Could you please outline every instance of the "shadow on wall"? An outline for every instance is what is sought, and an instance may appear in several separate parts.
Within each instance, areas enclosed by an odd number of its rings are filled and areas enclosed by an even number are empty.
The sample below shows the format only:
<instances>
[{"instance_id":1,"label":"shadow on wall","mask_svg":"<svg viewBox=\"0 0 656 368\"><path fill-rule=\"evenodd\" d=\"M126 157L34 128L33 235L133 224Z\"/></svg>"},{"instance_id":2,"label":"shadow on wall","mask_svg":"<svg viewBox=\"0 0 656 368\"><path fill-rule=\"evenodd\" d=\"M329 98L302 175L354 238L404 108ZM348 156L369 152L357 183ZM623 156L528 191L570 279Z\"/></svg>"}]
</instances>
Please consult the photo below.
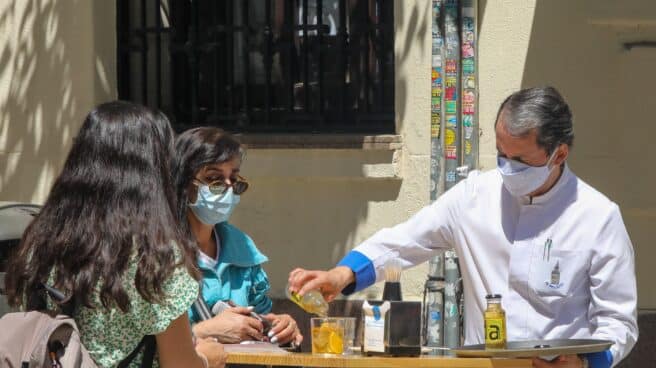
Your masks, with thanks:
<instances>
[{"instance_id":1,"label":"shadow on wall","mask_svg":"<svg viewBox=\"0 0 656 368\"><path fill-rule=\"evenodd\" d=\"M522 87L550 84L559 89L569 103L573 111L576 138L570 162L580 176L615 201L625 206L632 208L644 206L656 207L656 200L646 195L656 177L648 165L650 160L633 160L637 158L656 159L656 151L651 141L656 130L650 120L651 108L656 102L656 93L651 87L656 79L651 71L656 55L656 48L638 48L628 51L623 48L623 42L648 39L656 41L656 27L642 28L636 24L628 27L616 27L600 24L608 19L603 3L588 0L574 3L558 1L537 2L534 20L522 83ZM621 4L621 8L626 10L644 8L640 15L651 15L650 21L656 20L656 5L632 0ZM625 14L615 12L614 17L618 19L629 18L634 12ZM633 176L634 172L640 172L640 177ZM569 10L563 11L565 2Z\"/></svg>"},{"instance_id":2,"label":"shadow on wall","mask_svg":"<svg viewBox=\"0 0 656 368\"><path fill-rule=\"evenodd\" d=\"M568 161L577 175L618 204L634 246L637 275L639 308L656 308L656 292L651 286L654 277L653 262L656 252L651 245L655 235L653 225L656 215L656 200L652 194L656 173L652 166L656 156L656 147L653 143L656 127L653 123L653 108L656 104L656 74L652 72L656 61L656 48L642 48L624 49L623 43L633 41L656 41L656 28L652 25L656 16L656 3L634 0L621 2L585 0L580 2L558 1L538 1L523 75L522 87L551 84L561 91L573 110L576 139ZM627 362L642 358L632 356L650 350L638 347ZM638 344L653 344L641 337ZM646 361L654 362L653 353Z\"/></svg>"},{"instance_id":3,"label":"shadow on wall","mask_svg":"<svg viewBox=\"0 0 656 368\"><path fill-rule=\"evenodd\" d=\"M0 200L11 200L33 202L42 202L46 197L54 178L60 170L71 142L86 113L99 101L111 99L113 94L113 52L104 54L95 52L96 45L104 50L113 50L114 46L111 41L115 27L107 24L112 22L114 2L54 1L33 1L9 2L0 9L0 28L6 34L0 37L0 78L2 85L0 92Z\"/></svg>"},{"instance_id":4,"label":"shadow on wall","mask_svg":"<svg viewBox=\"0 0 656 368\"><path fill-rule=\"evenodd\" d=\"M639 308L656 308L656 292L648 287L653 277L650 261L656 254L650 245L655 235L651 224L656 217L656 200L652 194L656 173L651 166L656 156L656 147L653 143L656 127L652 122L653 108L656 104L656 93L652 87L656 82L656 75L651 71L656 60L656 48L637 48L625 50L622 43L629 41L656 40L656 27L642 27L637 24L619 25L613 20L638 19L656 20L656 3L633 0L614 10L612 2L604 2L605 6L594 7L593 0L568 4L568 11L564 13L560 2L538 2L524 72L523 87L550 84L558 88L569 102L573 110L576 140L569 162L578 175L619 205L635 248L639 294Z\"/></svg>"},{"instance_id":5,"label":"shadow on wall","mask_svg":"<svg viewBox=\"0 0 656 368\"><path fill-rule=\"evenodd\" d=\"M359 224L367 220L369 203L387 201L391 203L398 197L401 182L393 180L369 181L365 180L299 179L263 179L255 181L247 195L243 196L240 207L234 214L236 224L252 236L260 249L271 259L265 267L272 284L272 295L283 296L288 273L295 267L301 267L309 269L330 269L361 239L354 239L353 235L358 229Z\"/></svg>"},{"instance_id":6,"label":"shadow on wall","mask_svg":"<svg viewBox=\"0 0 656 368\"><path fill-rule=\"evenodd\" d=\"M382 227L391 226L408 218L426 203L428 196L428 178L404 174L403 179L368 179L366 174L343 174L353 168L353 162L349 162L340 172L341 177L317 174L307 178L308 172L322 172L319 159L312 168L297 168L290 164L290 171L298 170L297 175L273 174L252 181L253 185L233 215L235 224L251 235L260 248L271 259L265 267L272 284L271 296L282 297L288 274L293 268L330 269L352 248ZM395 39L395 70L396 130L397 134L420 134L414 131L404 133L403 124L407 119L417 119L412 115L413 101L422 100L412 85L417 80L424 81L426 93L424 101L429 105L430 83L430 41L431 0L411 2L395 1L395 28L398 34ZM404 173L427 173L427 167L423 170L419 166L428 164L428 158L412 158L406 142L401 163ZM392 164L391 151L388 161L377 161L382 156L365 151L355 155L363 164L358 170L365 171L365 164ZM245 176L254 175L247 157L242 170ZM430 116L428 108L425 118L425 137L429 132ZM315 155L327 157L334 153L320 151ZM275 151L271 155L278 160L280 156ZM416 65L425 66L424 71ZM418 125L414 129L423 129Z\"/></svg>"},{"instance_id":7,"label":"shadow on wall","mask_svg":"<svg viewBox=\"0 0 656 368\"><path fill-rule=\"evenodd\" d=\"M397 133L402 131L402 124L406 121L408 109L413 110L413 97L411 81L412 77L408 72L416 73L417 69L412 63L416 61L411 57L412 50L419 50L421 59L425 59L425 53L431 54L430 42L426 43L426 38L431 38L431 23L432 1L419 1L413 2L412 10L402 1L395 1L394 11L395 25L395 31L404 30L405 37L395 37L395 101L396 129ZM421 75L426 75L427 88L430 88L430 70L427 66L425 70L419 71ZM405 14L410 10L410 16Z\"/></svg>"}]
</instances>

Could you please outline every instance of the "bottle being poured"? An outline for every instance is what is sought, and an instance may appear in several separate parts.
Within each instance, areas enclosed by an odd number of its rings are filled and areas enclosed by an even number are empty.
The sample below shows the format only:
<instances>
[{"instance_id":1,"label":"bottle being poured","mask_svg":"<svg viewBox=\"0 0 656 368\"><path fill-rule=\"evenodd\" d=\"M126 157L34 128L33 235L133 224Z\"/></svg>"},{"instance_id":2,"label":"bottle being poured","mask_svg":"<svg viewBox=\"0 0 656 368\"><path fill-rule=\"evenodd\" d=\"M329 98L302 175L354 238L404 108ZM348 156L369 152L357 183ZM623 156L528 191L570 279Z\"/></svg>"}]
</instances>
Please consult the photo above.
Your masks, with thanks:
<instances>
[{"instance_id":1,"label":"bottle being poured","mask_svg":"<svg viewBox=\"0 0 656 368\"><path fill-rule=\"evenodd\" d=\"M297 293L289 290L289 285L287 285L286 290L286 294L289 300L290 300L296 304L301 308L307 312L318 315L320 317L327 317L329 308L328 304L319 290L311 290L304 294L306 295L301 296Z\"/></svg>"},{"instance_id":2,"label":"bottle being poured","mask_svg":"<svg viewBox=\"0 0 656 368\"><path fill-rule=\"evenodd\" d=\"M383 291L383 300L394 301L401 301L402 299L401 288L400 283L400 279L402 271L402 264L400 260L396 258L392 258L385 263L384 267L385 283Z\"/></svg>"}]
</instances>

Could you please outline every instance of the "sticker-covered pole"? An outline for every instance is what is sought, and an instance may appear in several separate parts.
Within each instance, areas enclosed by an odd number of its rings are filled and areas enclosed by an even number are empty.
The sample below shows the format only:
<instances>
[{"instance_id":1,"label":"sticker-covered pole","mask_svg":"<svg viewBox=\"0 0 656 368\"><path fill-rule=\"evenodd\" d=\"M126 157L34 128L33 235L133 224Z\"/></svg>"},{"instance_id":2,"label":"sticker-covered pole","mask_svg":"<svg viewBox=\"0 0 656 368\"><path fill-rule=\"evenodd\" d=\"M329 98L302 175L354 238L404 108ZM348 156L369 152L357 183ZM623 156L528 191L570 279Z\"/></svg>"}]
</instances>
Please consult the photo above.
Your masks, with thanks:
<instances>
[{"instance_id":1,"label":"sticker-covered pole","mask_svg":"<svg viewBox=\"0 0 656 368\"><path fill-rule=\"evenodd\" d=\"M457 170L459 166L460 140L460 106L459 102L460 80L459 76L460 56L460 36L458 24L459 12L459 0L446 0L444 8L445 62L445 76L444 80L445 92L445 132L444 136L445 166L445 184L447 190L454 186L458 179ZM451 348L460 347L460 312L458 295L460 278L457 262L457 257L454 251L450 250L445 253L445 265L444 328L444 346Z\"/></svg>"},{"instance_id":2,"label":"sticker-covered pole","mask_svg":"<svg viewBox=\"0 0 656 368\"><path fill-rule=\"evenodd\" d=\"M462 140L461 150L462 160L462 164L461 177L466 177L467 172L477 169L478 163L478 140L479 136L478 132L477 105L478 100L477 77L477 47L476 43L477 37L477 0L462 0L461 17L461 25L462 43L461 54L462 58L461 81L461 114L462 128L461 132Z\"/></svg>"},{"instance_id":3,"label":"sticker-covered pole","mask_svg":"<svg viewBox=\"0 0 656 368\"><path fill-rule=\"evenodd\" d=\"M459 157L458 157L460 141L459 115L459 91L460 35L458 29L458 15L459 11L458 0L445 0L444 9L444 24L445 50L444 73L444 119L445 123L444 132L445 181L445 189L448 190L456 184L458 179L457 170L459 166Z\"/></svg>"},{"instance_id":4,"label":"sticker-covered pole","mask_svg":"<svg viewBox=\"0 0 656 368\"><path fill-rule=\"evenodd\" d=\"M442 19L443 0L432 0L432 51L431 74L431 148L430 171L430 199L432 203L444 192L444 155L442 142L444 135L443 94L443 68L444 46ZM444 256L435 256L429 263L429 270L427 279L424 289L423 335L425 345L431 347L442 347L444 342L443 326L444 304Z\"/></svg>"}]
</instances>

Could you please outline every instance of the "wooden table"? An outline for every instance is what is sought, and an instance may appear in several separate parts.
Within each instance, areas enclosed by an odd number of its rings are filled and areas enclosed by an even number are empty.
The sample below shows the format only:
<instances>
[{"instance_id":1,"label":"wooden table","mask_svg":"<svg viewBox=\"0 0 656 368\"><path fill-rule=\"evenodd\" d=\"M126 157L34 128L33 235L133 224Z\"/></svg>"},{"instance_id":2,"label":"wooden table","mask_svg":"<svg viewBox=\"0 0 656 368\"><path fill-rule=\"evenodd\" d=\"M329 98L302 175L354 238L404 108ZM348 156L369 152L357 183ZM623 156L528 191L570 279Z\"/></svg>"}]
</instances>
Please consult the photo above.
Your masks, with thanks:
<instances>
[{"instance_id":1,"label":"wooden table","mask_svg":"<svg viewBox=\"0 0 656 368\"><path fill-rule=\"evenodd\" d=\"M461 358L438 356L428 356L424 355L415 358L409 357L380 357L376 356L370 357L359 355L340 355L297 353L263 353L241 352L228 352L227 364L244 364L270 366L334 367L371 368L390 368L403 367L432 368L526 368L532 367L531 359L501 359L479 358Z\"/></svg>"}]
</instances>

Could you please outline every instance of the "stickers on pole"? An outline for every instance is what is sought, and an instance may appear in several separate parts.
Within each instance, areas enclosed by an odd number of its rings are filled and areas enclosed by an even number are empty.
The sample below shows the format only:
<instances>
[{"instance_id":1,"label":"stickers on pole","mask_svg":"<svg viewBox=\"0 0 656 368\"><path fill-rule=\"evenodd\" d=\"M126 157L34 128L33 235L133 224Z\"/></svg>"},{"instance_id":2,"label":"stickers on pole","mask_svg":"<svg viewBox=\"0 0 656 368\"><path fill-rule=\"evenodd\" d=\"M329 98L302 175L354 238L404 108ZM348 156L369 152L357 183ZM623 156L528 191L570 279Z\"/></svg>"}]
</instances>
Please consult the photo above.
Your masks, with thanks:
<instances>
[{"instance_id":1,"label":"stickers on pole","mask_svg":"<svg viewBox=\"0 0 656 368\"><path fill-rule=\"evenodd\" d=\"M431 79L431 137L439 139L440 135L441 117L442 82L441 79L441 62L438 55L438 60L433 59L433 63Z\"/></svg>"},{"instance_id":2,"label":"stickers on pole","mask_svg":"<svg viewBox=\"0 0 656 368\"><path fill-rule=\"evenodd\" d=\"M476 169L477 163L476 150L478 138L476 132L477 128L476 109L477 100L476 81L476 0L462 0L461 17L461 37L462 41L461 52L461 93L462 97L461 102L462 140L462 164L472 169Z\"/></svg>"},{"instance_id":3,"label":"stickers on pole","mask_svg":"<svg viewBox=\"0 0 656 368\"><path fill-rule=\"evenodd\" d=\"M459 80L460 40L458 21L459 6L457 0L446 0L444 7L445 51L444 85L445 85L444 95L445 111L444 143L445 173L446 189L451 188L457 181L456 169L459 165L459 160L458 153L460 136L459 119L459 111L458 106L460 94Z\"/></svg>"},{"instance_id":4,"label":"stickers on pole","mask_svg":"<svg viewBox=\"0 0 656 368\"><path fill-rule=\"evenodd\" d=\"M442 0L433 0L432 5L432 45L431 80L431 139L430 180L430 199L435 201L443 187L443 178L440 177L442 169L441 167L442 151L441 136L443 113L443 60L442 56L444 43L440 25L441 17Z\"/></svg>"}]
</instances>

